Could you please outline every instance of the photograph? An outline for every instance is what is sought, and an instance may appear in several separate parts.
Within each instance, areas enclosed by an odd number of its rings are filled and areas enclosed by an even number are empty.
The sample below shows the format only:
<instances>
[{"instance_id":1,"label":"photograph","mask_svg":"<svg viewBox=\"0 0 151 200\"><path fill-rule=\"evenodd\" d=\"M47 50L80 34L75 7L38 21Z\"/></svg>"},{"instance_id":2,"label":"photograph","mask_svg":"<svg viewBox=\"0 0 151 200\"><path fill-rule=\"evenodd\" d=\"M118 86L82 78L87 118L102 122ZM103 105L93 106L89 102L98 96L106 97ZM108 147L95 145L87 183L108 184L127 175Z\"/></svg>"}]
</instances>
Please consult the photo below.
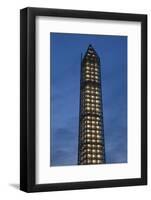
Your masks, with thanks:
<instances>
[{"instance_id":1,"label":"photograph","mask_svg":"<svg viewBox=\"0 0 151 200\"><path fill-rule=\"evenodd\" d=\"M144 14L103 12L80 10L57 9L47 8L33 8L29 7L21 10L20 55L20 89L21 93L20 98L20 173L20 189L27 192L38 192L83 189L117 187L143 185L147 185L147 15Z\"/></svg>"},{"instance_id":2,"label":"photograph","mask_svg":"<svg viewBox=\"0 0 151 200\"><path fill-rule=\"evenodd\" d=\"M86 34L50 32L50 167L65 166L86 165L124 163L128 163L127 142L127 62L127 43L128 37L125 35L104 35Z\"/></svg>"}]
</instances>

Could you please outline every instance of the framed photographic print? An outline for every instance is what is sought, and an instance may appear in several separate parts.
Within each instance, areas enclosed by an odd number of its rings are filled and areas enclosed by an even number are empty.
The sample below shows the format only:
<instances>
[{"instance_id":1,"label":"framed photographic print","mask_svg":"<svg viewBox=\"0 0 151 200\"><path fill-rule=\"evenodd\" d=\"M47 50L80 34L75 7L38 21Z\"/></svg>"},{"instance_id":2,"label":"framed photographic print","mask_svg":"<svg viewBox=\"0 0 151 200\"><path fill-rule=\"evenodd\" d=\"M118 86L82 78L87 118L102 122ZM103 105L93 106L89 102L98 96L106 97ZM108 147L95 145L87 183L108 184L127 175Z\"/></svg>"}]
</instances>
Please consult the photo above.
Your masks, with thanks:
<instances>
[{"instance_id":1,"label":"framed photographic print","mask_svg":"<svg viewBox=\"0 0 151 200\"><path fill-rule=\"evenodd\" d=\"M139 185L147 185L147 16L142 14L129 14L55 9L39 8L26 8L21 10L20 15L20 85L20 189L27 192L51 191L58 190L81 189Z\"/></svg>"}]
</instances>

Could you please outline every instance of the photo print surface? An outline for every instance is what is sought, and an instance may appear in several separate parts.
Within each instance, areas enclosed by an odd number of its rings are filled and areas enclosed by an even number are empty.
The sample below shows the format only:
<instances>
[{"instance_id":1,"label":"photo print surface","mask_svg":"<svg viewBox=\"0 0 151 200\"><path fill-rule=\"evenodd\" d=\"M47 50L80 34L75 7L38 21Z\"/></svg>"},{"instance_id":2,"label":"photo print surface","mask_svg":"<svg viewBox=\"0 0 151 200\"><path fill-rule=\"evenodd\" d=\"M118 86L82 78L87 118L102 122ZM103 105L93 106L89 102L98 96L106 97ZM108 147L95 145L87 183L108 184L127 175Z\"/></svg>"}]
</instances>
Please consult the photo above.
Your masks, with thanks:
<instances>
[{"instance_id":1,"label":"photo print surface","mask_svg":"<svg viewBox=\"0 0 151 200\"><path fill-rule=\"evenodd\" d=\"M127 163L127 40L127 36L103 35L77 34L65 33L50 33L50 111L50 166L86 165L97 164Z\"/></svg>"}]
</instances>

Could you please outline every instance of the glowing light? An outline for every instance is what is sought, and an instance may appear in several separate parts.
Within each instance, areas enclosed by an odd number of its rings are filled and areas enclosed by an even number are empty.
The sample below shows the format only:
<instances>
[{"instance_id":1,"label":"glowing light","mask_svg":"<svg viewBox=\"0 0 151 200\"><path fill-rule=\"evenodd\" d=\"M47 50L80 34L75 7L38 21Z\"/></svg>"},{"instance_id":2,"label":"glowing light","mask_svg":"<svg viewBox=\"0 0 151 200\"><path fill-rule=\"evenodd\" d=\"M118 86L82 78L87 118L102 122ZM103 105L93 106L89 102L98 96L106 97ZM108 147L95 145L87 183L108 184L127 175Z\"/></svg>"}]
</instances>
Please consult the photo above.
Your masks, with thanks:
<instances>
[{"instance_id":1,"label":"glowing light","mask_svg":"<svg viewBox=\"0 0 151 200\"><path fill-rule=\"evenodd\" d=\"M91 156L91 154L87 154L87 157L90 158Z\"/></svg>"}]
</instances>

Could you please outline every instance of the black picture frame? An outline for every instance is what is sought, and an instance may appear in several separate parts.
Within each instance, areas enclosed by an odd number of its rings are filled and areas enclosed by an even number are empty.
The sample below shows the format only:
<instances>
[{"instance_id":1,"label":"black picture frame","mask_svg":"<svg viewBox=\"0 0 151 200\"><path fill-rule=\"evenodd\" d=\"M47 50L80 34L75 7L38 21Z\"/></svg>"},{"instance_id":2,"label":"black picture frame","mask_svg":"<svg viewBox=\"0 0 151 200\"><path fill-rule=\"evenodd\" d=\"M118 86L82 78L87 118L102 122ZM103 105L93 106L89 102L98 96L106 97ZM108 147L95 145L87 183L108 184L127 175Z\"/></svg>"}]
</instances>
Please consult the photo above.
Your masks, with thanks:
<instances>
[{"instance_id":1,"label":"black picture frame","mask_svg":"<svg viewBox=\"0 0 151 200\"><path fill-rule=\"evenodd\" d=\"M20 13L20 190L27 192L34 192L53 191L62 190L85 189L94 188L117 187L125 186L142 185L147 185L147 15L139 14L131 14L119 13L103 12L85 11L56 9L40 8L35 8L29 7L21 10ZM115 20L135 22L141 22L141 178L124 179L116 180L107 180L80 182L60 183L40 184L36 184L35 179L35 173L36 169L35 156L36 151L35 148L35 130L35 103L36 99L35 88L36 87L35 82L36 77L35 72L36 72L35 57L35 18L38 16L47 16L62 17L75 18L92 19Z\"/></svg>"}]
</instances>

